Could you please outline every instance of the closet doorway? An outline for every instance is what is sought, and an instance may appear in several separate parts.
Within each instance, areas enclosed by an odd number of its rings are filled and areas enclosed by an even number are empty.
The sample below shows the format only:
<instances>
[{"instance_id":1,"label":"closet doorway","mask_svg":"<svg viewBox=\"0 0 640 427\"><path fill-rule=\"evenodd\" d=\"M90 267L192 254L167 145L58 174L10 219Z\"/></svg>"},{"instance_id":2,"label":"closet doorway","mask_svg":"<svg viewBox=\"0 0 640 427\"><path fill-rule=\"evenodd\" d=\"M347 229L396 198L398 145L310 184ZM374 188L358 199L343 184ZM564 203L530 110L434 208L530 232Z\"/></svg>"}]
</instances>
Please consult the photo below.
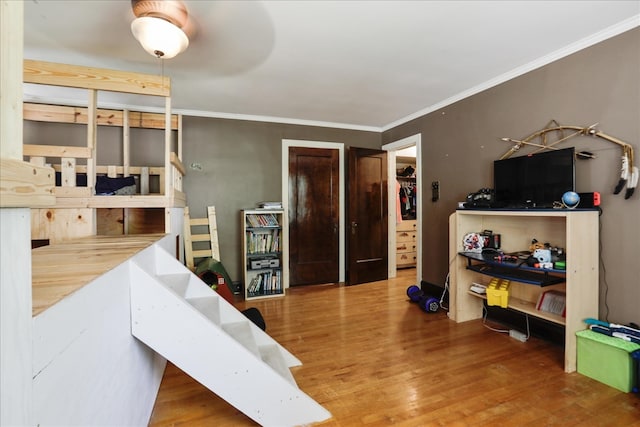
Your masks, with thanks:
<instances>
[{"instance_id":1,"label":"closet doorway","mask_svg":"<svg viewBox=\"0 0 640 427\"><path fill-rule=\"evenodd\" d=\"M399 269L404 276L411 271L415 272L415 279L418 286L422 277L422 189L420 185L422 181L421 135L417 134L385 145L381 149L388 151L389 213L388 223L389 237L389 267L388 276L392 278L398 275Z\"/></svg>"}]
</instances>

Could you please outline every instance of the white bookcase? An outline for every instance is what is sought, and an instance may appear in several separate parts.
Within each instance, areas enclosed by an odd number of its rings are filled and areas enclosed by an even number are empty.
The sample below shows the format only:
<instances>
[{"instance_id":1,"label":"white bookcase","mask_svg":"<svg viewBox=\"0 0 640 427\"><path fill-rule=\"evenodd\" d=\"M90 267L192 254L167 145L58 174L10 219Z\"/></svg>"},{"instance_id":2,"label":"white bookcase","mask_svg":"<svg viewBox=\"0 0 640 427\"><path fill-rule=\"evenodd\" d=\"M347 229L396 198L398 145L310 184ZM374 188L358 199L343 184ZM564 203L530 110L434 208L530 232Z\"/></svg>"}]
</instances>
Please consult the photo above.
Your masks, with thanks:
<instances>
[{"instance_id":1,"label":"white bookcase","mask_svg":"<svg viewBox=\"0 0 640 427\"><path fill-rule=\"evenodd\" d=\"M565 326L565 345L564 368L566 372L576 371L576 332L585 329L584 318L598 318L599 277L598 270L598 251L599 241L598 212L587 210L565 210L528 210L520 211L486 210L457 210L449 219L450 301L449 317L458 323L482 317L483 297L469 290L472 282L486 282L491 279L493 272L497 272L494 277L508 278L511 282L508 308ZM494 266L489 262L486 267L469 257L461 254L463 238L467 233L480 232L486 229L501 234L502 250L506 253L527 250L532 238L566 249L566 268L565 272L547 271L542 269L522 272L516 267L510 273L507 266ZM536 303L541 293L551 289L566 293L566 313L564 317L537 310Z\"/></svg>"},{"instance_id":2,"label":"white bookcase","mask_svg":"<svg viewBox=\"0 0 640 427\"><path fill-rule=\"evenodd\" d=\"M284 270L288 263L285 247L286 243L283 236L284 211L276 209L257 209L253 210L241 210L244 294L246 300L261 298L281 297L285 295L285 290L288 286L288 276Z\"/></svg>"}]
</instances>

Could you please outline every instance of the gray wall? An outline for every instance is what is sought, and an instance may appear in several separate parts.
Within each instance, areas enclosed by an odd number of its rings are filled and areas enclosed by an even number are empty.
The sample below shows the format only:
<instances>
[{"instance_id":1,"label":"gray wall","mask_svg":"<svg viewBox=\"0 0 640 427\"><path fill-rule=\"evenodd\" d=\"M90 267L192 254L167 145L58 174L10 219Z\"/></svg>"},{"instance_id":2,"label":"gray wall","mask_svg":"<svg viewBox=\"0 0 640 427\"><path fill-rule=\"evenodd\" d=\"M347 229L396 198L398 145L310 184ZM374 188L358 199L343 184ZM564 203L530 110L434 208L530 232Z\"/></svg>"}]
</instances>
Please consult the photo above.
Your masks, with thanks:
<instances>
[{"instance_id":1,"label":"gray wall","mask_svg":"<svg viewBox=\"0 0 640 427\"><path fill-rule=\"evenodd\" d=\"M23 143L28 144L54 145L86 147L87 141L87 126L83 124L76 124L28 121L24 121L23 135ZM130 165L135 166L164 166L164 130L130 128ZM123 136L121 127L97 126L97 165L123 165ZM77 159L78 164L86 165L85 159ZM59 159L47 159L54 163L59 163ZM172 144L176 144L176 136Z\"/></svg>"},{"instance_id":2,"label":"gray wall","mask_svg":"<svg viewBox=\"0 0 640 427\"><path fill-rule=\"evenodd\" d=\"M562 124L585 126L597 123L600 130L635 146L636 164L640 161L640 28L628 32L449 106L380 134L318 127L194 117L184 117L184 144L183 161L188 171L183 183L193 217L205 216L207 205L216 206L222 260L234 280L241 280L239 211L266 200L281 200L281 139L293 139L340 142L348 146L379 148L384 144L418 133L422 134L423 189L429 189L431 181L440 180L442 198L434 204L429 197L424 197L423 280L440 285L444 283L448 270L448 217L469 192L492 185L492 163L510 147L500 137L522 138L544 127L552 118ZM601 294L601 317L618 323L638 322L638 304L640 300L640 267L638 247L640 240L640 188L629 201L611 193L619 177L619 147L601 140L582 137L572 141L576 147L596 153L598 159L579 162L577 166L577 188L578 192L599 191L602 195L601 239L602 245ZM42 144L48 139L72 145L68 125L25 123L25 142ZM106 164L121 156L116 145L99 142L100 164ZM100 130L100 142L104 132L119 142L122 136L114 129ZM132 162L138 164L163 164L161 157ZM86 129L82 126L75 137L84 143ZM145 154L162 151L143 144ZM200 163L202 171L190 168L191 163Z\"/></svg>"},{"instance_id":3,"label":"gray wall","mask_svg":"<svg viewBox=\"0 0 640 427\"><path fill-rule=\"evenodd\" d=\"M422 133L423 189L430 188L431 181L440 180L441 199L435 203L428 197L424 197L423 212L424 239L423 244L423 279L428 282L443 285L448 271L447 249L448 233L448 217L467 194L480 188L493 186L492 163L511 147L507 142L499 141L501 137L523 138L544 127L552 118L565 125L588 126L599 122L598 129L633 145L636 152L636 166L640 164L640 30L637 28L539 69L385 132L383 136L383 144L417 133ZM640 257L638 247L640 240L640 187L629 201L612 193L620 175L620 148L598 138L578 137L560 146L588 150L598 155L596 160L577 161L577 192L599 191L602 196L601 237L602 251L600 315L612 322L640 322Z\"/></svg>"},{"instance_id":4,"label":"gray wall","mask_svg":"<svg viewBox=\"0 0 640 427\"><path fill-rule=\"evenodd\" d=\"M183 185L192 217L206 217L206 206L215 205L222 262L234 281L242 281L240 209L254 209L257 203L264 201L281 201L281 152L283 139L307 140L342 143L347 147L381 148L381 135L377 133L317 127L235 120L192 117L183 117L183 163L187 170ZM193 169L192 163L200 164L202 170Z\"/></svg>"}]
</instances>

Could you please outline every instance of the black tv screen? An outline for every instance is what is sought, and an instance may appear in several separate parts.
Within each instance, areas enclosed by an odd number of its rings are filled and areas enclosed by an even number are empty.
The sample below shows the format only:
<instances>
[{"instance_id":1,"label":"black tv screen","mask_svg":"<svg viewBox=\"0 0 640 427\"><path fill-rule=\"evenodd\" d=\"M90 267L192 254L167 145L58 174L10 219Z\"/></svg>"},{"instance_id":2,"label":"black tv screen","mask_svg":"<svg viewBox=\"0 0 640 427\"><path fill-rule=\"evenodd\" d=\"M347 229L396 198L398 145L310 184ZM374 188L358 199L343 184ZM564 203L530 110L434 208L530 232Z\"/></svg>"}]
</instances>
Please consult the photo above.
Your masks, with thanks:
<instances>
[{"instance_id":1,"label":"black tv screen","mask_svg":"<svg viewBox=\"0 0 640 427\"><path fill-rule=\"evenodd\" d=\"M560 201L564 193L568 191L575 191L575 151L573 147L565 149L551 150L529 155L494 161L494 180L495 204L499 207L529 207L548 208L553 207L553 202Z\"/></svg>"}]
</instances>

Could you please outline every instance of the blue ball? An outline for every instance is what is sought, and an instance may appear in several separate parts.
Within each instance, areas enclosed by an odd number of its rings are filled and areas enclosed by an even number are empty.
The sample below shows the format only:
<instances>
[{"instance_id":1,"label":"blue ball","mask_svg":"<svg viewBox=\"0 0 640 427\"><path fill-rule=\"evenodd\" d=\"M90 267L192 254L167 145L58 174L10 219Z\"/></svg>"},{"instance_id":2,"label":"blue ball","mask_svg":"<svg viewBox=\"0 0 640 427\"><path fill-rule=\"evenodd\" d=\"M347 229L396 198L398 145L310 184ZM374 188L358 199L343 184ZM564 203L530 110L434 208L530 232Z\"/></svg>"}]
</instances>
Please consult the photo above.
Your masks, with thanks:
<instances>
[{"instance_id":1,"label":"blue ball","mask_svg":"<svg viewBox=\"0 0 640 427\"><path fill-rule=\"evenodd\" d=\"M566 207L570 209L577 207L580 201L580 197L577 193L572 191L569 191L564 193L562 197L562 201L565 206Z\"/></svg>"}]
</instances>

